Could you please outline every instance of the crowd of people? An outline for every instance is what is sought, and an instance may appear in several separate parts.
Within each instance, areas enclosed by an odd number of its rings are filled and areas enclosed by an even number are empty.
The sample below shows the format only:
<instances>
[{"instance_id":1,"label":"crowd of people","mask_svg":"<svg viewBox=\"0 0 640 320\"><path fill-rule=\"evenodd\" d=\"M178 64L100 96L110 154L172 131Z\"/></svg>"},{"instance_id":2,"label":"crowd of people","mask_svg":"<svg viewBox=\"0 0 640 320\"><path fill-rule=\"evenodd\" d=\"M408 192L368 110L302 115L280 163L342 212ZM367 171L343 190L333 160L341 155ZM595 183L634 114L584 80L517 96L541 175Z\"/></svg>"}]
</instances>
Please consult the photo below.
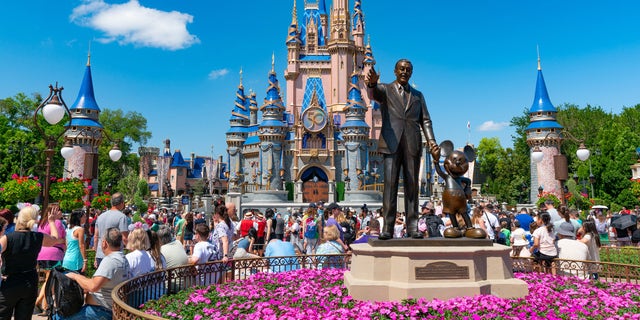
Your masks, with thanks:
<instances>
[{"instance_id":1,"label":"crowd of people","mask_svg":"<svg viewBox=\"0 0 640 320\"><path fill-rule=\"evenodd\" d=\"M81 312L63 319L110 318L112 306L111 292L116 285L131 278L157 270L187 265L197 265L212 261L266 257L268 262L278 257L294 257L298 255L320 255L319 267L343 267L341 259L332 260L330 255L348 253L352 244L365 243L378 237L383 220L379 210L371 211L364 204L359 211L319 201L297 211L245 209L239 218L234 204L217 200L210 217L194 212L179 213L166 209L150 210L141 221L132 221L131 208L126 207L122 194L114 193L111 199L111 208L104 212L95 209L74 211L65 219L57 205L51 204L41 216L37 205L23 205L17 215L7 210L0 210L0 246L3 275L0 279L0 319L30 319L33 313L43 313L48 307L43 286L39 291L37 270L44 271L47 277L50 270L59 266L71 271L66 276L76 281L87 294ZM548 201L536 211L521 210L517 213L503 210L496 205L482 201L469 206L469 213L474 228L483 228L490 240L512 247L512 256L525 257L532 256L546 268L550 268L554 258L599 261L598 248L607 244L622 245L639 244L640 234L635 223L622 228L614 221L624 215L640 216L640 209L630 210L624 209L614 215L599 209L592 210L585 221L581 220L577 211L562 206L556 209L552 201ZM417 228L426 238L442 237L445 229L453 225L439 202L425 201L422 206ZM404 214L398 213L394 230L394 238L407 238ZM272 273L297 269L296 259L283 263L269 263ZM90 277L83 275L87 270L87 251L90 247L95 250L95 273ZM221 281L217 275L203 284ZM597 268L589 271L597 279Z\"/></svg>"}]
</instances>

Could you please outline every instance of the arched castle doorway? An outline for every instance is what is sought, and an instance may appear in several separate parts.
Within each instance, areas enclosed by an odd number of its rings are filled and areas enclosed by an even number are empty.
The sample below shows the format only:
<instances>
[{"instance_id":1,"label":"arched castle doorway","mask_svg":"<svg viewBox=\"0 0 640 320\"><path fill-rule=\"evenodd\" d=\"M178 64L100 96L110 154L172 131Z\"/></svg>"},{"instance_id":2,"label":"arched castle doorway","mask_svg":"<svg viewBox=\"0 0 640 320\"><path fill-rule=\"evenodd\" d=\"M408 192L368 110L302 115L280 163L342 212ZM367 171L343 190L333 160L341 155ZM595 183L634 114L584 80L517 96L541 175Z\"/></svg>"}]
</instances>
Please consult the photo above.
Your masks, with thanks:
<instances>
[{"instance_id":1,"label":"arched castle doorway","mask_svg":"<svg viewBox=\"0 0 640 320\"><path fill-rule=\"evenodd\" d=\"M303 190L303 202L317 202L319 201L328 202L329 198L329 191L328 178L326 174L323 170L318 167L310 167L302 173L301 179L303 182L302 186Z\"/></svg>"}]
</instances>

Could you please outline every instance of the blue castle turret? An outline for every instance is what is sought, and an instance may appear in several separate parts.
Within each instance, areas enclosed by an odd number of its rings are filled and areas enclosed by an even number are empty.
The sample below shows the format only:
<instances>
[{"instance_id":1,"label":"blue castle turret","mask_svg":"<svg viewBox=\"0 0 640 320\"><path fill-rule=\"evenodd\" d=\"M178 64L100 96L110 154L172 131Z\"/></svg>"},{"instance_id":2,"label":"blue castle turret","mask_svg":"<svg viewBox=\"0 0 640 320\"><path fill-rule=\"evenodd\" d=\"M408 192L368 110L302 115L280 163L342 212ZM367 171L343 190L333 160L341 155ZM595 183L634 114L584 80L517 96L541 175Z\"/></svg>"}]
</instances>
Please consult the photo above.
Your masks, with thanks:
<instances>
[{"instance_id":1,"label":"blue castle turret","mask_svg":"<svg viewBox=\"0 0 640 320\"><path fill-rule=\"evenodd\" d=\"M537 196L539 187L543 186L543 190L552 193L557 193L560 187L555 178L554 156L560 154L560 146L564 139L562 133L563 128L556 120L557 114L557 110L551 102L549 96L541 68L540 59L538 56L538 66L536 88L533 102L529 111L530 123L525 130L527 135L527 143L530 147L530 154L537 150L542 151L544 155L543 161L539 163L535 162L530 156L531 185L530 190L530 198L534 200Z\"/></svg>"},{"instance_id":2,"label":"blue castle turret","mask_svg":"<svg viewBox=\"0 0 640 320\"><path fill-rule=\"evenodd\" d=\"M359 81L359 75L355 69L351 76L350 86L348 98L344 111L346 120L340 128L345 147L345 158L343 171L343 175L349 176L347 190L355 190L355 187L359 187L358 181L364 183L363 179L365 175L368 163L368 138L370 127L365 120L367 109L364 104L360 90L358 85Z\"/></svg>"},{"instance_id":3,"label":"blue castle turret","mask_svg":"<svg viewBox=\"0 0 640 320\"><path fill-rule=\"evenodd\" d=\"M102 140L102 135L103 127L99 121L99 116L101 111L95 99L90 62L90 54L89 52L84 75L78 95L70 109L71 117L69 130L65 134L65 143L70 143L74 149L74 153L70 158L65 160L65 177L74 177L86 179L97 179L98 159L98 148Z\"/></svg>"},{"instance_id":4,"label":"blue castle turret","mask_svg":"<svg viewBox=\"0 0 640 320\"><path fill-rule=\"evenodd\" d=\"M230 128L226 133L227 150L229 155L229 162L230 180L234 180L236 184L241 182L242 172L242 156L241 149L246 140L249 133L250 118L251 112L246 100L242 83L242 72L241 70L240 82L237 89L235 102L230 121Z\"/></svg>"},{"instance_id":5,"label":"blue castle turret","mask_svg":"<svg viewBox=\"0 0 640 320\"><path fill-rule=\"evenodd\" d=\"M269 74L269 84L263 106L259 109L262 113L262 120L259 125L258 132L260 143L260 167L263 179L270 190L276 190L280 188L281 184L279 172L281 163L282 153L282 146L287 130L287 125L284 119L284 113L285 109L280 94L280 90L276 74L274 70L274 57L272 57L272 68Z\"/></svg>"}]
</instances>

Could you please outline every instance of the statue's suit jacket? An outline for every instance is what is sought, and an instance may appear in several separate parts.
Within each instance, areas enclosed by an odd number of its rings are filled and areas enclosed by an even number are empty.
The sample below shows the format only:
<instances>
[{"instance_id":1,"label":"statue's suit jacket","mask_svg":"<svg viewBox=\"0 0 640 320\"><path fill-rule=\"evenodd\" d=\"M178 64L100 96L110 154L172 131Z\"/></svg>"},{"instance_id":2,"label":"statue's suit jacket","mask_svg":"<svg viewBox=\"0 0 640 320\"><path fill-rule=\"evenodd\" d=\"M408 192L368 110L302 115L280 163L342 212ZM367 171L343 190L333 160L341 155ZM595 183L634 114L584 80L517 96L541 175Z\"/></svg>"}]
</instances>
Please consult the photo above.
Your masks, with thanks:
<instances>
[{"instance_id":1,"label":"statue's suit jacket","mask_svg":"<svg viewBox=\"0 0 640 320\"><path fill-rule=\"evenodd\" d=\"M435 140L432 127L432 123L423 94L419 91L409 86L410 90L410 100L407 106L403 102L403 98L396 88L400 85L395 81L388 84L378 84L369 90L373 99L379 103L382 117L382 126L378 144L378 152L385 154L392 154L396 152L400 143L400 139L404 139L409 152L413 156L420 157L422 146L422 141L420 131L423 131L427 140Z\"/></svg>"}]
</instances>

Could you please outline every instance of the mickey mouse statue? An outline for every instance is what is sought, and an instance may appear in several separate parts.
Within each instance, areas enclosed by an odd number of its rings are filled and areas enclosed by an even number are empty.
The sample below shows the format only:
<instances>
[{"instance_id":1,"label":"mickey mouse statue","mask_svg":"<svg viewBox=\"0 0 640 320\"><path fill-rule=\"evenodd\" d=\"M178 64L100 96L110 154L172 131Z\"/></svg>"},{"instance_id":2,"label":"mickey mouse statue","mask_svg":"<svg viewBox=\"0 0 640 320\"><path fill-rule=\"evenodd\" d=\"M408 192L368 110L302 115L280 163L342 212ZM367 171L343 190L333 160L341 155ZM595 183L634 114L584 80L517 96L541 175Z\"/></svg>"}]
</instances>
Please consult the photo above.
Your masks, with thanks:
<instances>
[{"instance_id":1,"label":"mickey mouse statue","mask_svg":"<svg viewBox=\"0 0 640 320\"><path fill-rule=\"evenodd\" d=\"M471 199L471 180L463 176L468 170L469 162L474 161L476 156L475 152L471 146L465 146L463 151L455 150L451 141L447 140L440 143L440 150L436 150L432 153L435 168L439 176L445 180L446 185L442 194L443 208L443 212L449 214L451 220L452 226L444 231L444 237L449 238L459 238L463 236L470 238L481 239L486 238L487 234L482 228L474 228L467 212L467 200ZM458 214L462 217L465 223L466 230L463 234L458 224ZM443 172L439 164L441 155L445 157L444 166L447 173Z\"/></svg>"}]
</instances>

